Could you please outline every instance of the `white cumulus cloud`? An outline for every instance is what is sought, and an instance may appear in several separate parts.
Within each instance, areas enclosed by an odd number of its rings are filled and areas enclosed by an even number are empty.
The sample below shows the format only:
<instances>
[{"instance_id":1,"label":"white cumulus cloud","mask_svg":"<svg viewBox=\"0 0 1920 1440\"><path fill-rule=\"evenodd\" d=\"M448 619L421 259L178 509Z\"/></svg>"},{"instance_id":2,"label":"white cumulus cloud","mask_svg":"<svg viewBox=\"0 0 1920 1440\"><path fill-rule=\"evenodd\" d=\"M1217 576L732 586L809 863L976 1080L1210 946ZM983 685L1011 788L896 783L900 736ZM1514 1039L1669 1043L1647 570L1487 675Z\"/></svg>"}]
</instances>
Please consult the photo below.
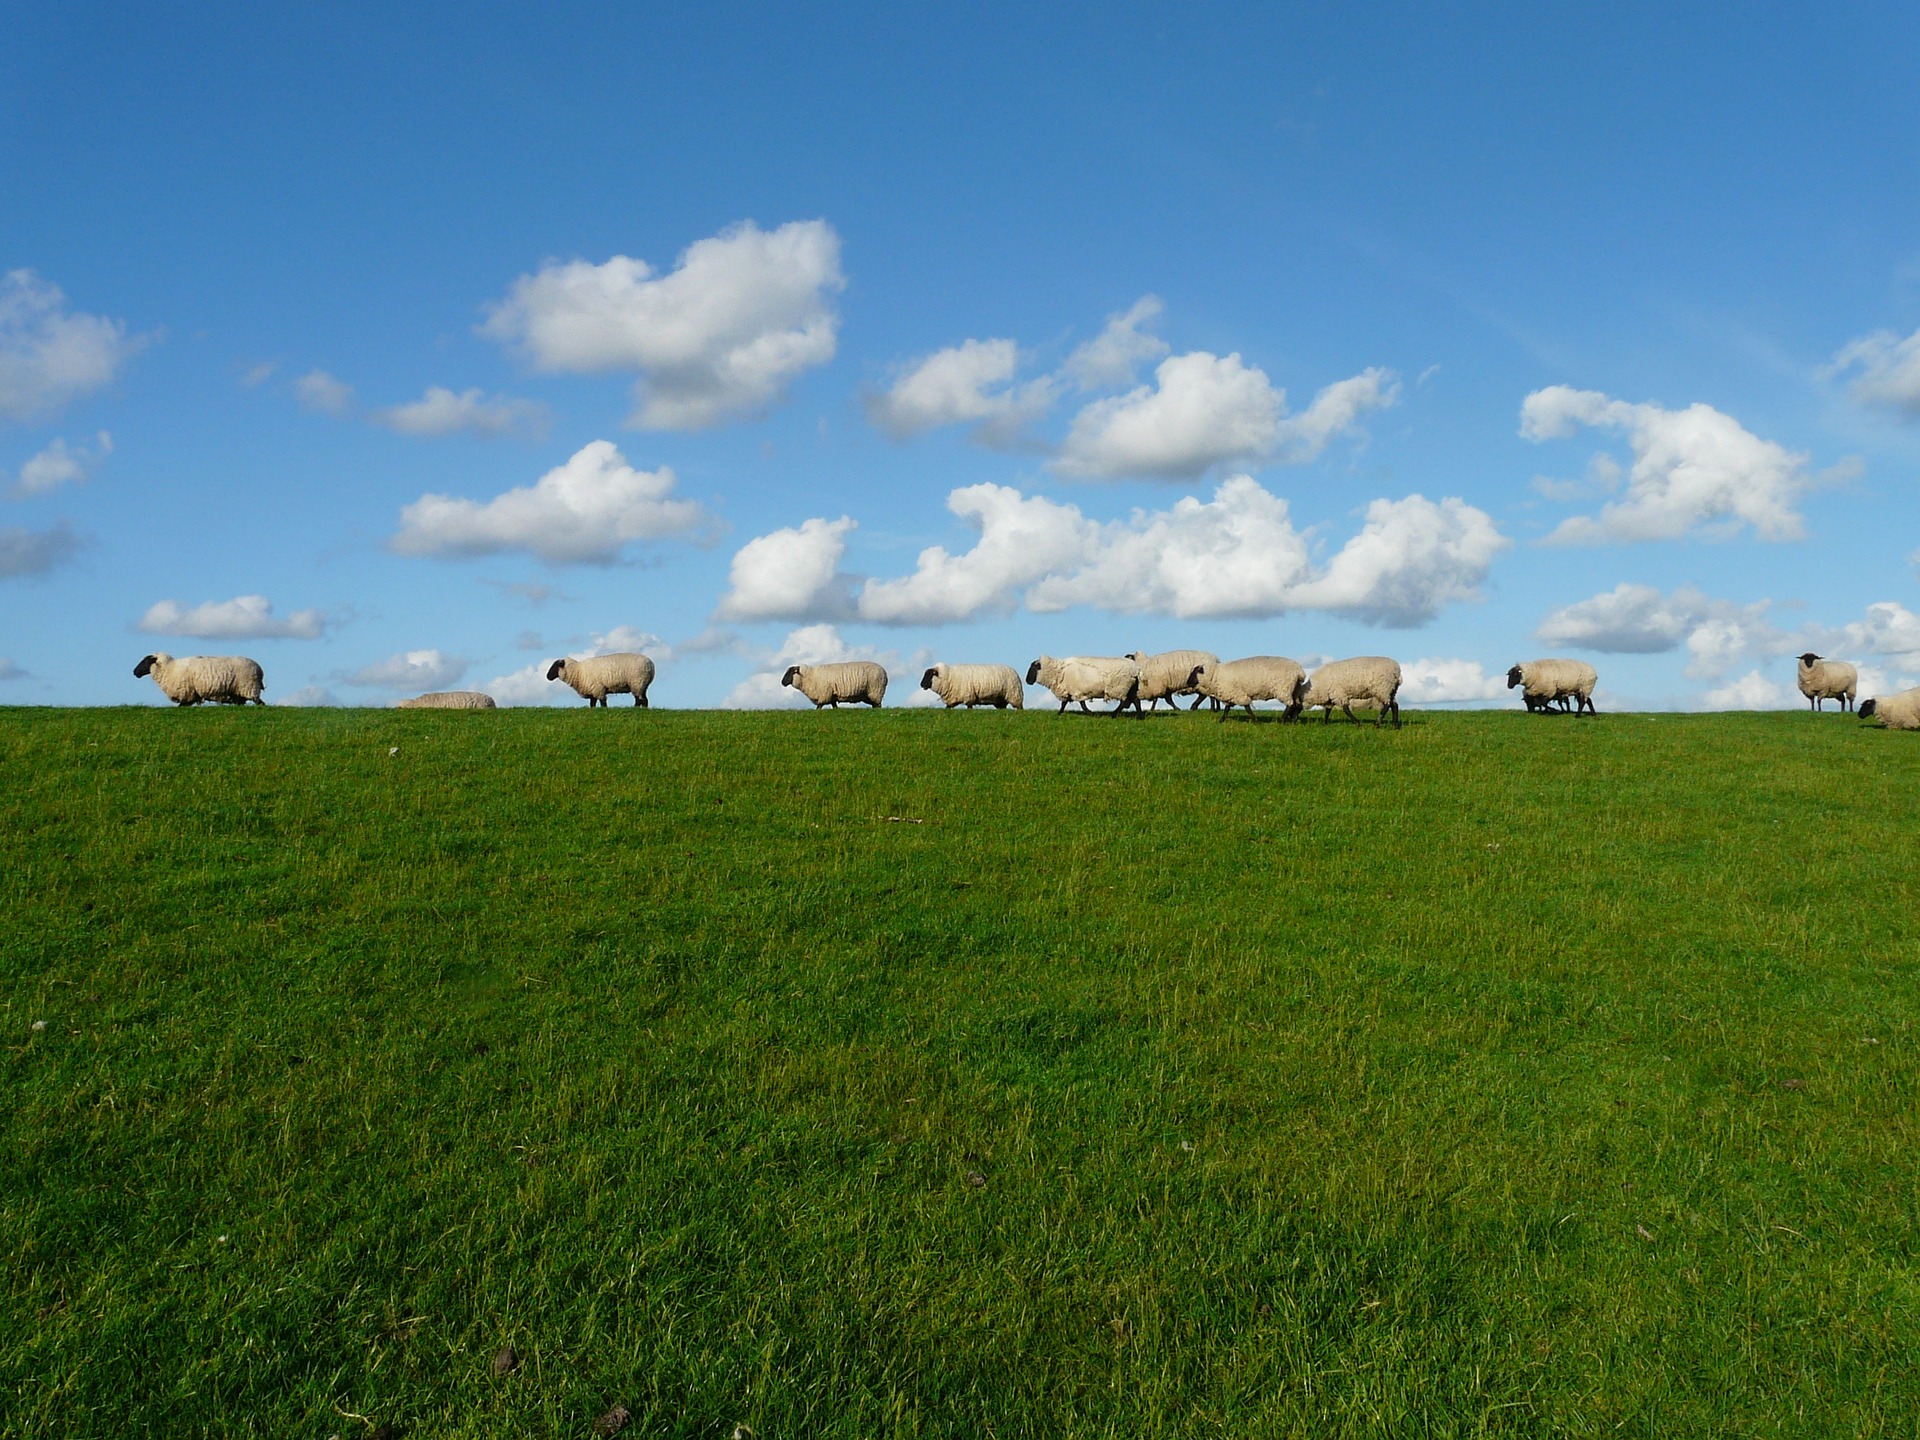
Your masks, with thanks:
<instances>
[{"instance_id":1,"label":"white cumulus cloud","mask_svg":"<svg viewBox=\"0 0 1920 1440\"><path fill-rule=\"evenodd\" d=\"M515 488L486 502L429 493L402 509L400 528L390 543L395 552L411 555L468 556L523 549L551 563L612 563L628 543L685 534L708 523L709 516L697 502L671 498L676 478L668 467L651 473L634 469L611 442L595 440L529 487Z\"/></svg>"},{"instance_id":2,"label":"white cumulus cloud","mask_svg":"<svg viewBox=\"0 0 1920 1440\"><path fill-rule=\"evenodd\" d=\"M849 516L837 519L809 518L799 526L779 529L748 541L734 556L730 568L730 583L717 612L721 618L738 620L842 618L851 612L851 581L839 572L846 549L846 535L858 526Z\"/></svg>"},{"instance_id":3,"label":"white cumulus cloud","mask_svg":"<svg viewBox=\"0 0 1920 1440\"><path fill-rule=\"evenodd\" d=\"M972 423L976 439L991 446L1008 447L1020 444L1026 427L1050 407L1055 386L1047 377L1018 386L1012 383L1020 360L1016 343L1008 339L971 340L938 351L908 366L887 390L866 396L865 407L870 422L892 438L903 440L937 427Z\"/></svg>"},{"instance_id":4,"label":"white cumulus cloud","mask_svg":"<svg viewBox=\"0 0 1920 1440\"><path fill-rule=\"evenodd\" d=\"M1324 389L1305 413L1287 415L1284 392L1274 387L1263 370L1245 365L1237 353L1222 357L1201 351L1163 359L1155 371L1155 384L1088 404L1076 417L1053 467L1061 473L1080 477L1193 479L1222 464L1278 459L1294 464L1315 458L1335 435L1350 427L1362 413L1394 403L1399 384L1391 372L1374 368Z\"/></svg>"},{"instance_id":5,"label":"white cumulus cloud","mask_svg":"<svg viewBox=\"0 0 1920 1440\"><path fill-rule=\"evenodd\" d=\"M1920 416L1920 329L1905 338L1884 330L1853 341L1836 355L1831 367L1833 374L1858 369L1850 385L1851 393L1863 403L1889 409L1911 418Z\"/></svg>"},{"instance_id":6,"label":"white cumulus cloud","mask_svg":"<svg viewBox=\"0 0 1920 1440\"><path fill-rule=\"evenodd\" d=\"M106 387L127 361L148 343L151 337L127 335L123 322L69 310L62 290L30 270L18 269L0 276L0 420L26 421L55 413L72 400Z\"/></svg>"},{"instance_id":7,"label":"white cumulus cloud","mask_svg":"<svg viewBox=\"0 0 1920 1440\"><path fill-rule=\"evenodd\" d=\"M339 416L345 416L352 407L354 388L323 370L315 369L293 381L294 396L304 408L317 413Z\"/></svg>"},{"instance_id":8,"label":"white cumulus cloud","mask_svg":"<svg viewBox=\"0 0 1920 1440\"><path fill-rule=\"evenodd\" d=\"M1674 539L1694 532L1726 536L1748 526L1762 539L1777 541L1803 538L1805 528L1795 505L1810 485L1805 456L1753 435L1730 416L1700 402L1681 410L1615 400L1599 392L1555 386L1528 394L1522 406L1521 436L1535 442L1571 437L1581 426L1624 431L1634 456L1623 497L1604 505L1598 515L1569 517L1547 537L1549 543L1578 544Z\"/></svg>"},{"instance_id":9,"label":"white cumulus cloud","mask_svg":"<svg viewBox=\"0 0 1920 1440\"><path fill-rule=\"evenodd\" d=\"M1705 692L1700 699L1701 708L1709 710L1758 710L1791 708L1806 704L1797 691L1754 670L1732 681Z\"/></svg>"},{"instance_id":10,"label":"white cumulus cloud","mask_svg":"<svg viewBox=\"0 0 1920 1440\"><path fill-rule=\"evenodd\" d=\"M99 431L91 449L84 445L70 447L64 439L57 438L23 464L12 492L15 498L26 498L46 493L67 484L85 482L112 452L112 441L109 432Z\"/></svg>"},{"instance_id":11,"label":"white cumulus cloud","mask_svg":"<svg viewBox=\"0 0 1920 1440\"><path fill-rule=\"evenodd\" d=\"M1768 600L1743 606L1727 600L1712 598L1689 586L1668 593L1651 586L1623 583L1611 591L1550 611L1536 631L1541 642L1608 653L1655 654L1685 648L1689 655L1688 674L1698 677L1722 675L1743 657L1789 653L1793 639L1770 621Z\"/></svg>"},{"instance_id":12,"label":"white cumulus cloud","mask_svg":"<svg viewBox=\"0 0 1920 1440\"><path fill-rule=\"evenodd\" d=\"M430 386L419 400L374 412L374 420L403 434L421 437L438 437L465 431L485 438L509 435L539 436L545 433L551 418L547 407L537 401L501 396L488 397L476 387L457 394L446 387Z\"/></svg>"},{"instance_id":13,"label":"white cumulus cloud","mask_svg":"<svg viewBox=\"0 0 1920 1440\"><path fill-rule=\"evenodd\" d=\"M948 508L979 533L974 546L957 554L937 545L922 551L910 575L866 580L845 610L847 577L838 571L843 533L820 520L811 546L806 526L767 537L806 556L777 573L793 579L784 589L761 588L776 599L753 612L756 618L817 619L843 614L881 625L940 625L1027 609L1044 614L1082 605L1127 614L1166 614L1189 618L1277 615L1295 609L1326 610L1389 626L1417 625L1451 601L1476 599L1492 561L1509 543L1486 514L1451 497L1436 504L1418 495L1372 503L1362 528L1323 566L1315 565L1308 536L1292 526L1287 503L1244 474L1222 481L1209 501L1188 495L1164 510L1139 509L1123 520L1091 521L1077 506L987 483L951 491Z\"/></svg>"},{"instance_id":14,"label":"white cumulus cloud","mask_svg":"<svg viewBox=\"0 0 1920 1440\"><path fill-rule=\"evenodd\" d=\"M1398 696L1403 702L1419 704L1495 701L1505 698L1505 674L1487 675L1479 662L1456 659L1430 659L1422 658L1403 667L1403 684Z\"/></svg>"},{"instance_id":15,"label":"white cumulus cloud","mask_svg":"<svg viewBox=\"0 0 1920 1440\"><path fill-rule=\"evenodd\" d=\"M1083 392L1133 385L1140 365L1158 360L1171 351L1166 342L1139 329L1162 314L1165 306L1157 296L1143 296L1123 314L1110 315L1100 335L1078 347L1062 366L1060 374Z\"/></svg>"},{"instance_id":16,"label":"white cumulus cloud","mask_svg":"<svg viewBox=\"0 0 1920 1440\"><path fill-rule=\"evenodd\" d=\"M844 287L837 234L826 221L792 222L769 232L747 222L687 247L671 274L659 275L643 260L618 255L598 266L584 261L554 263L515 281L505 299L492 307L481 333L521 348L537 370L585 374L628 369L640 373L633 424L645 429L694 430L766 410L804 370L829 362L835 355L838 320L832 297Z\"/></svg>"},{"instance_id":17,"label":"white cumulus cloud","mask_svg":"<svg viewBox=\"0 0 1920 1440\"><path fill-rule=\"evenodd\" d=\"M170 598L150 606L136 626L143 633L203 639L282 638L315 639L323 637L328 621L324 613L317 609L300 610L283 617L273 617L269 598L259 595L247 595L224 601L209 601L189 608Z\"/></svg>"},{"instance_id":18,"label":"white cumulus cloud","mask_svg":"<svg viewBox=\"0 0 1920 1440\"><path fill-rule=\"evenodd\" d=\"M465 673L468 663L464 657L446 655L438 649L421 649L396 654L340 677L343 684L357 687L396 690L436 691L456 683Z\"/></svg>"},{"instance_id":19,"label":"white cumulus cloud","mask_svg":"<svg viewBox=\"0 0 1920 1440\"><path fill-rule=\"evenodd\" d=\"M66 522L62 521L42 531L21 527L0 527L0 579L44 574L73 557L82 546L82 539Z\"/></svg>"}]
</instances>

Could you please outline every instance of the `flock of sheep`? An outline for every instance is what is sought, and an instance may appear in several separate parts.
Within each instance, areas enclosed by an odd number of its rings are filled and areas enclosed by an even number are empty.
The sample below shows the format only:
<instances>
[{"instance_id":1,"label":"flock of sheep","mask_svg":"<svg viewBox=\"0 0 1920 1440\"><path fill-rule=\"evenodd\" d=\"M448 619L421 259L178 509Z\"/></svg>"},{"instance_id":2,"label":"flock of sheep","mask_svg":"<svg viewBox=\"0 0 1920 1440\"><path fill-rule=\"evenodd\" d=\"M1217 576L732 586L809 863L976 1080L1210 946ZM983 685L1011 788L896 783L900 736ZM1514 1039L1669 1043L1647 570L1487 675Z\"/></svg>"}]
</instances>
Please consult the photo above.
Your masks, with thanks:
<instances>
[{"instance_id":1,"label":"flock of sheep","mask_svg":"<svg viewBox=\"0 0 1920 1440\"><path fill-rule=\"evenodd\" d=\"M1179 696L1194 696L1190 710L1210 701L1224 719L1238 706L1252 715L1255 702L1280 702L1286 721L1318 707L1329 722L1336 707L1354 721L1354 705L1374 709L1376 728L1389 719L1399 728L1402 667L1387 657L1365 656L1328 662L1310 673L1287 657L1258 656L1224 662L1207 651L1177 650L1154 654L1131 652L1122 657L1039 657L1024 674L1000 664L937 664L925 670L920 683L949 709L959 706L1023 709L1025 686L1042 685L1059 700L1061 712L1075 702L1086 712L1094 700L1113 702L1112 716L1131 708L1139 718L1163 700L1173 709ZM175 657L159 652L143 657L133 674L152 677L170 700L183 707L202 703L265 704L263 670L255 660L238 656ZM547 680L565 683L594 706L607 706L610 694L629 694L637 708L645 708L656 665L645 654L619 653L582 659L558 658L547 669ZM1506 675L1507 688L1520 689L1528 712L1554 710L1593 714L1597 671L1582 660L1542 659L1514 665ZM886 669L872 660L790 666L780 682L804 695L817 708L848 703L881 706L888 684ZM1798 687L1815 711L1834 698L1844 711L1853 710L1859 684L1855 666L1809 653L1798 656ZM1888 729L1920 730L1920 687L1858 704L1860 718L1878 717ZM479 691L429 693L399 702L400 708L494 709L494 698Z\"/></svg>"}]
</instances>

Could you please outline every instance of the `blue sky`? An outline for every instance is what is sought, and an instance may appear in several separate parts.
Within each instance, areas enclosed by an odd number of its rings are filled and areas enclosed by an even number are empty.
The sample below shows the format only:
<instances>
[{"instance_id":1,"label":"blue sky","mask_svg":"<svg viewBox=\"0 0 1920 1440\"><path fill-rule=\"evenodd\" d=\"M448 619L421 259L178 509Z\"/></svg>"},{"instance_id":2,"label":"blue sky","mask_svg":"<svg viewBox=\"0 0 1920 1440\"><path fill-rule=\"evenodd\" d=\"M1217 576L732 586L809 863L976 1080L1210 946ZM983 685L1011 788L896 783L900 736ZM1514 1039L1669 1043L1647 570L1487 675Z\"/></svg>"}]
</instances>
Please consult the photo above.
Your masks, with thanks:
<instances>
[{"instance_id":1,"label":"blue sky","mask_svg":"<svg viewBox=\"0 0 1920 1440\"><path fill-rule=\"evenodd\" d=\"M424 688L485 687L509 703L580 702L538 676L553 656L640 645L659 660L656 704L767 703L786 659L881 656L904 699L925 662L1194 646L1226 654L1395 655L1417 704L1493 700L1512 661L1564 652L1598 665L1603 703L1644 708L1793 704L1791 655L1807 647L1856 661L1867 693L1920 681L1920 97L1920 19L1907 7L1491 7L1278 13L1282 7L564 7L549 11L192 5L169 12L29 4L8 10L0 92L0 703L160 703L132 666L148 650L252 654L267 668L268 696L379 705Z\"/></svg>"}]
</instances>

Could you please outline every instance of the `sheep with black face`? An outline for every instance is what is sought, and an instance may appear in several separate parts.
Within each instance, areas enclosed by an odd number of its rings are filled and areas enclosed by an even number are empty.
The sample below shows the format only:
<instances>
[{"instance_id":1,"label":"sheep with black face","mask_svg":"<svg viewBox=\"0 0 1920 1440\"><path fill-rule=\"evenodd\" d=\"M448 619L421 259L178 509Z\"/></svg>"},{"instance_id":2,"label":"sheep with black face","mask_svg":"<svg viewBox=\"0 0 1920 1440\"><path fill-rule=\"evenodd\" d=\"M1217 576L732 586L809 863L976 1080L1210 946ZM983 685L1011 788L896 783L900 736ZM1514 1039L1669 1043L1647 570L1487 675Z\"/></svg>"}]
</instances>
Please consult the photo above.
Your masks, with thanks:
<instances>
[{"instance_id":1,"label":"sheep with black face","mask_svg":"<svg viewBox=\"0 0 1920 1440\"><path fill-rule=\"evenodd\" d=\"M880 709L888 683L887 671L874 661L846 661L823 664L790 666L782 677L781 686L797 689L811 701L816 709L827 706L837 709L840 703L864 703Z\"/></svg>"},{"instance_id":2,"label":"sheep with black face","mask_svg":"<svg viewBox=\"0 0 1920 1440\"><path fill-rule=\"evenodd\" d=\"M959 706L993 705L997 709L1024 709L1024 691L1019 674L1009 666L993 664L949 664L942 662L929 668L923 673L920 689L933 692L950 709Z\"/></svg>"},{"instance_id":3,"label":"sheep with black face","mask_svg":"<svg viewBox=\"0 0 1920 1440\"><path fill-rule=\"evenodd\" d=\"M1825 698L1835 698L1841 703L1843 712L1852 709L1858 686L1857 669L1845 662L1824 659L1816 654L1809 652L1797 657L1797 688L1810 701L1810 708L1819 711Z\"/></svg>"},{"instance_id":4,"label":"sheep with black face","mask_svg":"<svg viewBox=\"0 0 1920 1440\"><path fill-rule=\"evenodd\" d=\"M1900 730L1920 730L1920 686L1885 697L1869 698L1859 704L1858 714L1861 719L1879 718L1887 729Z\"/></svg>"},{"instance_id":5,"label":"sheep with black face","mask_svg":"<svg viewBox=\"0 0 1920 1440\"><path fill-rule=\"evenodd\" d=\"M1140 698L1141 671L1137 661L1118 657L1071 657L1059 658L1043 655L1030 664L1024 683L1044 685L1060 700L1060 713L1064 712L1068 704L1078 702L1083 712L1091 713L1088 700L1107 699L1119 702L1109 714L1116 715L1131 705L1140 718L1145 718Z\"/></svg>"},{"instance_id":6,"label":"sheep with black face","mask_svg":"<svg viewBox=\"0 0 1920 1440\"><path fill-rule=\"evenodd\" d=\"M649 708L647 693L657 671L653 660L645 654L623 652L585 658L564 657L553 661L545 675L549 681L563 681L589 702L589 708L607 707L609 694L623 693L632 694L635 708Z\"/></svg>"},{"instance_id":7,"label":"sheep with black face","mask_svg":"<svg viewBox=\"0 0 1920 1440\"><path fill-rule=\"evenodd\" d=\"M1586 662L1568 659L1540 659L1513 665L1507 673L1507 688L1523 687L1523 699L1529 712L1552 710L1557 703L1564 712L1570 700L1575 713L1596 713L1592 699L1598 672Z\"/></svg>"},{"instance_id":8,"label":"sheep with black face","mask_svg":"<svg viewBox=\"0 0 1920 1440\"><path fill-rule=\"evenodd\" d=\"M207 702L242 705L251 702L265 706L263 670L257 662L244 656L193 656L176 658L161 651L144 656L133 672L136 678L151 676L171 701L183 707Z\"/></svg>"}]
</instances>

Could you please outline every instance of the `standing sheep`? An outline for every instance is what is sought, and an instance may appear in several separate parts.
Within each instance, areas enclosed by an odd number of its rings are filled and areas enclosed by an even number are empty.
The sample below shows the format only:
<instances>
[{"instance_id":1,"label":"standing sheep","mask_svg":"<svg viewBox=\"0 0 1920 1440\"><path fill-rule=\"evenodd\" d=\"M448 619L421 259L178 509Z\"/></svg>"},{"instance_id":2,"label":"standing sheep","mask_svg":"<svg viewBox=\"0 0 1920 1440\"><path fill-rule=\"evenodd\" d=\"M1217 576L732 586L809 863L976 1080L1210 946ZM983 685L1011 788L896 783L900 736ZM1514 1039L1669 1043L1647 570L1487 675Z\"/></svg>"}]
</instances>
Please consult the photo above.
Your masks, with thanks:
<instances>
[{"instance_id":1,"label":"standing sheep","mask_svg":"<svg viewBox=\"0 0 1920 1440\"><path fill-rule=\"evenodd\" d=\"M1214 661L1196 666L1190 674L1190 682L1201 696L1219 701L1223 707L1219 718L1223 722L1234 707L1244 707L1252 719L1254 701L1281 701L1286 706L1282 717L1290 722L1298 717L1308 682L1303 666L1288 657L1257 656L1225 662Z\"/></svg>"},{"instance_id":2,"label":"standing sheep","mask_svg":"<svg viewBox=\"0 0 1920 1440\"><path fill-rule=\"evenodd\" d=\"M1400 728L1400 710L1396 696L1402 682L1401 668L1396 661L1385 657L1370 656L1350 658L1327 663L1314 672L1302 701L1303 708L1324 707L1323 723L1330 722L1333 708L1337 706L1352 720L1356 720L1352 708L1354 703L1372 704L1377 708L1376 728L1391 715L1394 728Z\"/></svg>"},{"instance_id":3,"label":"standing sheep","mask_svg":"<svg viewBox=\"0 0 1920 1440\"><path fill-rule=\"evenodd\" d=\"M943 662L930 667L923 675L920 688L934 693L948 709L963 705L970 709L979 704L990 704L999 709L1024 709L1024 691L1019 674L1009 666L992 664L972 664L950 665Z\"/></svg>"},{"instance_id":4,"label":"standing sheep","mask_svg":"<svg viewBox=\"0 0 1920 1440\"><path fill-rule=\"evenodd\" d=\"M457 692L434 692L399 701L394 708L413 708L467 710L496 709L496 702L492 696L483 692L461 691Z\"/></svg>"},{"instance_id":5,"label":"standing sheep","mask_svg":"<svg viewBox=\"0 0 1920 1440\"><path fill-rule=\"evenodd\" d=\"M1870 698L1859 704L1858 714L1861 719L1880 718L1887 729L1902 730L1920 730L1920 686L1885 697Z\"/></svg>"},{"instance_id":6,"label":"standing sheep","mask_svg":"<svg viewBox=\"0 0 1920 1440\"><path fill-rule=\"evenodd\" d=\"M1130 659L1113 657L1071 657L1059 658L1043 655L1031 663L1025 678L1027 685L1039 684L1050 690L1061 702L1059 714L1064 712L1069 702L1078 702L1083 712L1091 713L1087 701L1094 699L1110 699L1118 702L1110 715L1118 715L1131 703L1140 718L1144 719L1144 710L1140 704L1141 673L1138 664Z\"/></svg>"},{"instance_id":7,"label":"standing sheep","mask_svg":"<svg viewBox=\"0 0 1920 1440\"><path fill-rule=\"evenodd\" d=\"M864 703L880 709L889 679L884 668L873 661L850 661L816 665L792 665L783 676L781 686L796 688L811 701L816 709L826 705L837 709L839 702Z\"/></svg>"},{"instance_id":8,"label":"standing sheep","mask_svg":"<svg viewBox=\"0 0 1920 1440\"><path fill-rule=\"evenodd\" d=\"M1853 709L1858 684L1856 667L1845 662L1824 660L1816 654L1809 652L1798 657L1797 676L1798 690L1809 699L1811 709L1819 711L1825 698L1836 698L1841 702L1843 712Z\"/></svg>"},{"instance_id":9,"label":"standing sheep","mask_svg":"<svg viewBox=\"0 0 1920 1440\"><path fill-rule=\"evenodd\" d=\"M161 651L144 656L133 672L137 679L151 675L170 700L182 707L208 702L241 705L251 702L265 706L263 669L256 661L244 656L193 656L176 658Z\"/></svg>"},{"instance_id":10,"label":"standing sheep","mask_svg":"<svg viewBox=\"0 0 1920 1440\"><path fill-rule=\"evenodd\" d=\"M649 708L647 692L657 672L653 660L645 654L622 652L586 658L563 658L554 660L545 675L549 681L562 680L589 702L589 708L609 706L608 695L627 692L633 696L635 708Z\"/></svg>"},{"instance_id":11,"label":"standing sheep","mask_svg":"<svg viewBox=\"0 0 1920 1440\"><path fill-rule=\"evenodd\" d=\"M1196 666L1218 664L1218 657L1210 652L1184 649L1157 653L1128 652L1125 658L1134 661L1141 669L1140 699L1156 710L1160 700L1165 699L1171 709L1177 709L1176 696L1194 694L1193 710L1209 697L1194 689L1191 678Z\"/></svg>"},{"instance_id":12,"label":"standing sheep","mask_svg":"<svg viewBox=\"0 0 1920 1440\"><path fill-rule=\"evenodd\" d=\"M1513 665L1507 673L1507 688L1523 687L1523 698L1529 712L1552 709L1554 702L1560 702L1563 710L1568 699L1575 701L1575 713L1596 713L1591 696L1597 683L1597 671L1585 662L1568 659L1540 659Z\"/></svg>"}]
</instances>

